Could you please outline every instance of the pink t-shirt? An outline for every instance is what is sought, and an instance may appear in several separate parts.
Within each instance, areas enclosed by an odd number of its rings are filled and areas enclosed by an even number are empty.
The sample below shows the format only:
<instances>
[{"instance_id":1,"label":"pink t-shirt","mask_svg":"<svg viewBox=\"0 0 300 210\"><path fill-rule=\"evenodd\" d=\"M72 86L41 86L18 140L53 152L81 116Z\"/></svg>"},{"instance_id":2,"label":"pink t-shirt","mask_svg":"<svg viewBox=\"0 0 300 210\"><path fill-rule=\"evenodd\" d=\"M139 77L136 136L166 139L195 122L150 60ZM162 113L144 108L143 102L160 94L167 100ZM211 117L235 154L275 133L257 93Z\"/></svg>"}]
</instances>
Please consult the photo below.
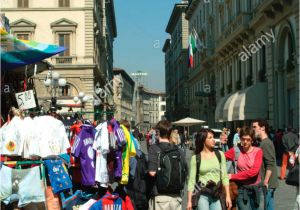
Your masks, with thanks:
<instances>
[{"instance_id":1,"label":"pink t-shirt","mask_svg":"<svg viewBox=\"0 0 300 210\"><path fill-rule=\"evenodd\" d=\"M258 185L261 181L261 174L260 170L262 165L263 155L263 153L261 149L257 147L253 147L252 151L247 153L242 150L241 149L240 155L237 161L237 174L232 174L231 179L231 180L236 181L244 185ZM225 154L226 159L229 160L234 161L235 157L235 155L234 148L229 149Z\"/></svg>"}]
</instances>

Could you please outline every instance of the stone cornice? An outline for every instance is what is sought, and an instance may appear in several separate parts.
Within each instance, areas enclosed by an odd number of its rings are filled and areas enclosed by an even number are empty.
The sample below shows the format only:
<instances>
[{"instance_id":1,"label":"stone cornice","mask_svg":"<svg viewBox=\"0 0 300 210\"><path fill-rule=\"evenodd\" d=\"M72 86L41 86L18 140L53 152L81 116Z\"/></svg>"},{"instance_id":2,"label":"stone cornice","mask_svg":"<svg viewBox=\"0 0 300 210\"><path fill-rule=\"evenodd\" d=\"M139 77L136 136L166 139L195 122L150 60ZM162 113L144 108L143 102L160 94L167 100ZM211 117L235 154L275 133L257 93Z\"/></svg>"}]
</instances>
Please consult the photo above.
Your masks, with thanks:
<instances>
[{"instance_id":1,"label":"stone cornice","mask_svg":"<svg viewBox=\"0 0 300 210\"><path fill-rule=\"evenodd\" d=\"M200 2L200 0L190 0L190 1L187 8L186 9L186 14L185 18L188 20L189 20L191 16L194 12L197 7L197 6Z\"/></svg>"},{"instance_id":2,"label":"stone cornice","mask_svg":"<svg viewBox=\"0 0 300 210\"><path fill-rule=\"evenodd\" d=\"M73 65L75 64L69 65L65 65L65 64L63 65L53 65L54 67L54 69L89 69L94 68L97 66L94 64L79 64L75 65L77 64Z\"/></svg>"},{"instance_id":3,"label":"stone cornice","mask_svg":"<svg viewBox=\"0 0 300 210\"><path fill-rule=\"evenodd\" d=\"M85 7L69 8L62 8L55 7L51 8L1 8L1 11L4 12L13 12L30 11L51 11L49 12L56 11L79 11L92 10L95 8L91 7Z\"/></svg>"},{"instance_id":4,"label":"stone cornice","mask_svg":"<svg viewBox=\"0 0 300 210\"><path fill-rule=\"evenodd\" d=\"M187 7L189 5L186 3L177 3L179 4L175 4L171 15L168 23L166 28L166 32L170 34L173 32L174 27L176 24L181 14L181 12L182 14Z\"/></svg>"},{"instance_id":5,"label":"stone cornice","mask_svg":"<svg viewBox=\"0 0 300 210\"><path fill-rule=\"evenodd\" d=\"M35 28L36 26L36 24L28 20L22 18L18 20L11 23L10 24L11 27L31 27Z\"/></svg>"},{"instance_id":6,"label":"stone cornice","mask_svg":"<svg viewBox=\"0 0 300 210\"><path fill-rule=\"evenodd\" d=\"M166 39L163 47L162 51L166 53L168 48L170 47L170 39Z\"/></svg>"}]
</instances>

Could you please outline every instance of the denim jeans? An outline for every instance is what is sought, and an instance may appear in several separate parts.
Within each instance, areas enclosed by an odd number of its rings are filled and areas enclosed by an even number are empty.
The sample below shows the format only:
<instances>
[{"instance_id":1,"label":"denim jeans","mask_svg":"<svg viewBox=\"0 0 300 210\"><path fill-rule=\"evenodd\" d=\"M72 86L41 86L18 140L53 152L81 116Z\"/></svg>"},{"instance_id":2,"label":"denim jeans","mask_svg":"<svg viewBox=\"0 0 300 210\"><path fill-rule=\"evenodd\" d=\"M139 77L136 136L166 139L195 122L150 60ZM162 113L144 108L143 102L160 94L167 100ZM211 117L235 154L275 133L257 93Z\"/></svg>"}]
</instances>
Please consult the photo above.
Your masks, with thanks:
<instances>
[{"instance_id":1,"label":"denim jeans","mask_svg":"<svg viewBox=\"0 0 300 210\"><path fill-rule=\"evenodd\" d=\"M266 210L274 210L274 194L275 190L276 189L272 188L267 190L265 198Z\"/></svg>"},{"instance_id":2,"label":"denim jeans","mask_svg":"<svg viewBox=\"0 0 300 210\"><path fill-rule=\"evenodd\" d=\"M221 204L219 199L215 199L210 196L206 195L201 195L199 199L198 204L197 210L222 210Z\"/></svg>"},{"instance_id":3,"label":"denim jeans","mask_svg":"<svg viewBox=\"0 0 300 210\"><path fill-rule=\"evenodd\" d=\"M240 210L264 210L264 196L262 188L260 188L258 192L259 194L260 201L258 205L255 204L255 198L254 194L250 191L247 191L248 198L249 198L248 200L244 200L244 191L241 189L238 190L238 198L237 202L238 208Z\"/></svg>"}]
</instances>

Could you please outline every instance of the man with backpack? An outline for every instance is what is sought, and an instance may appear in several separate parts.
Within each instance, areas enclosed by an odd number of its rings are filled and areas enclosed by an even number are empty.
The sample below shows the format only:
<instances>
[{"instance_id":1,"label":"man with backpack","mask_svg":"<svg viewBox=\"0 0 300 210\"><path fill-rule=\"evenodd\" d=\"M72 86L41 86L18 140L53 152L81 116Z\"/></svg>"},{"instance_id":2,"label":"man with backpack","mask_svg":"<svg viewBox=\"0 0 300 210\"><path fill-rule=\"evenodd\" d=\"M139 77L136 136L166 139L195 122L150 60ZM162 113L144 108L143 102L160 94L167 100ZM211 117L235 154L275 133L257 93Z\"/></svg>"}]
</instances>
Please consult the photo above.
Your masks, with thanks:
<instances>
[{"instance_id":1,"label":"man with backpack","mask_svg":"<svg viewBox=\"0 0 300 210\"><path fill-rule=\"evenodd\" d=\"M149 174L152 179L153 186L151 198L149 202L149 210L182 210L182 205L181 190L183 190L186 178L187 171L187 167L186 162L184 156L182 152L177 146L170 143L169 139L172 128L171 123L165 120L163 120L157 123L156 130L157 130L159 139L157 144L154 144L150 146L148 154L148 170Z\"/></svg>"}]
</instances>

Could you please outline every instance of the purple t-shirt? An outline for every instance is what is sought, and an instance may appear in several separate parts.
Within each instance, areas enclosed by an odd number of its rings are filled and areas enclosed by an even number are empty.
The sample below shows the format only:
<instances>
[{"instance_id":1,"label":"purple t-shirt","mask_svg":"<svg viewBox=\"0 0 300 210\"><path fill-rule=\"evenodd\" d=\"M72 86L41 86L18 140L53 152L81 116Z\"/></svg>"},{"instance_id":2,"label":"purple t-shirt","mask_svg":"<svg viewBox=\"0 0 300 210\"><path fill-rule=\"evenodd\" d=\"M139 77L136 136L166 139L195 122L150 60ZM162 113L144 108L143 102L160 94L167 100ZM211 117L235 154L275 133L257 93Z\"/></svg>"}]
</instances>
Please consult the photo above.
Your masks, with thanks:
<instances>
[{"instance_id":1,"label":"purple t-shirt","mask_svg":"<svg viewBox=\"0 0 300 210\"><path fill-rule=\"evenodd\" d=\"M72 153L74 157L79 158L80 158L81 169L82 181L82 185L87 186L91 186L95 184L95 151L93 148L94 137L95 133L94 130L94 126L85 124L81 126L81 130L76 139L74 144L72 148Z\"/></svg>"},{"instance_id":2,"label":"purple t-shirt","mask_svg":"<svg viewBox=\"0 0 300 210\"><path fill-rule=\"evenodd\" d=\"M115 151L116 158L115 161L115 172L114 174L115 178L121 178L122 176L122 148L119 148L118 146L118 150Z\"/></svg>"}]
</instances>

